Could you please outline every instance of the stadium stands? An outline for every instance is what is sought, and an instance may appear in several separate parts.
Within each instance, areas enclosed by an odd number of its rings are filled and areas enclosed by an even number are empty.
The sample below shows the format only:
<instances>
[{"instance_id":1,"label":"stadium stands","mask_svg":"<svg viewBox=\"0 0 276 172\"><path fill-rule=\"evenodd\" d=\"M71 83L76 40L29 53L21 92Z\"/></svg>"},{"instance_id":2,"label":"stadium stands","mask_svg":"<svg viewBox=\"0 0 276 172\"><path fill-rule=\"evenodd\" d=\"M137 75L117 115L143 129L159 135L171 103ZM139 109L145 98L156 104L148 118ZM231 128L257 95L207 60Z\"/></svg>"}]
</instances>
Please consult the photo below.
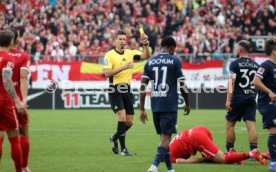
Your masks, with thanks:
<instances>
[{"instance_id":1,"label":"stadium stands","mask_svg":"<svg viewBox=\"0 0 276 172\"><path fill-rule=\"evenodd\" d=\"M20 48L26 52L31 54L33 61L59 62L62 61L81 61L98 62L98 57L102 55L113 46L113 41L112 37L119 29L124 29L130 37L128 41L131 48L140 49L138 41L139 35L138 29L142 25L149 37L153 53L159 51L160 42L162 37L166 35L172 35L178 42L177 54L185 54L181 58L194 62L200 62L211 59L221 59L225 57L221 54L233 54L235 42L241 39L248 39L250 35L276 35L276 15L275 10L276 4L276 0L239 0L235 1L229 0L175 0L171 1L163 0L112 0L59 0L30 0L28 5L20 0L3 0L0 4L0 26L3 28L15 27L21 30L23 36L23 40Z\"/></svg>"}]
</instances>

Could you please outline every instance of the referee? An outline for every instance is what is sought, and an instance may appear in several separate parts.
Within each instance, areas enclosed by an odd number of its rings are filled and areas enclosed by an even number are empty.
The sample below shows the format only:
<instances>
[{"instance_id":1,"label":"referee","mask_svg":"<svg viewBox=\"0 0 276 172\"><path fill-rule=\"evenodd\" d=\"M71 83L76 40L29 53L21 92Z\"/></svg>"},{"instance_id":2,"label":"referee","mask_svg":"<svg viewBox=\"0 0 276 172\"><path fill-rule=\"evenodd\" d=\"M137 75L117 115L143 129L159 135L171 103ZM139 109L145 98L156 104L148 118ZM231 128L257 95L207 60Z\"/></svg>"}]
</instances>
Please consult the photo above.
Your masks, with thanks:
<instances>
[{"instance_id":1,"label":"referee","mask_svg":"<svg viewBox=\"0 0 276 172\"><path fill-rule=\"evenodd\" d=\"M131 92L130 83L132 79L133 60L144 60L150 58L149 46L148 37L146 34L141 34L140 38L144 46L143 52L136 50L125 49L126 41L127 37L125 31L118 31L115 38L115 48L107 52L105 56L104 67L104 72L105 76L109 78L110 85L110 89L109 96L112 110L116 113L117 118L118 122L117 126L117 130L114 135L110 137L110 141L112 145L112 150L114 154L119 154L118 143L118 138L121 146L121 156L133 156L127 149L125 143L126 131L132 127L133 123L134 116L133 101L133 95Z\"/></svg>"}]
</instances>

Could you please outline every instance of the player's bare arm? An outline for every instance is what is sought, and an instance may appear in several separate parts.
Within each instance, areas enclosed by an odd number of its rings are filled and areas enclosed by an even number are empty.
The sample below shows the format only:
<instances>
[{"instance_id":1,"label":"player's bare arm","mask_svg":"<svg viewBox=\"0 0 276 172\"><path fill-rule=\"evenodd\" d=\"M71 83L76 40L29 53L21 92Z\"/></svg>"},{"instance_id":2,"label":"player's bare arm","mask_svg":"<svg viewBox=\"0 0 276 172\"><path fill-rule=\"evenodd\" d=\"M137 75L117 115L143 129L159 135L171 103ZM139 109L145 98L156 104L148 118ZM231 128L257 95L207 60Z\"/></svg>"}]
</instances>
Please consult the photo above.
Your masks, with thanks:
<instances>
[{"instance_id":1,"label":"player's bare arm","mask_svg":"<svg viewBox=\"0 0 276 172\"><path fill-rule=\"evenodd\" d=\"M29 71L25 69L21 69L20 72L20 81L21 91L23 98L23 102L26 106L27 101L28 89L28 77Z\"/></svg>"},{"instance_id":2,"label":"player's bare arm","mask_svg":"<svg viewBox=\"0 0 276 172\"><path fill-rule=\"evenodd\" d=\"M227 97L225 106L228 111L231 111L232 109L230 105L234 90L235 83L236 79L235 78L231 78L228 80L227 93Z\"/></svg>"},{"instance_id":3,"label":"player's bare arm","mask_svg":"<svg viewBox=\"0 0 276 172\"><path fill-rule=\"evenodd\" d=\"M149 79L144 77L142 77L140 89L140 118L141 122L146 123L144 122L148 121L147 115L144 108L145 104L146 92L146 88L149 82Z\"/></svg>"},{"instance_id":4,"label":"player's bare arm","mask_svg":"<svg viewBox=\"0 0 276 172\"><path fill-rule=\"evenodd\" d=\"M182 79L178 80L178 81L180 85L180 88L181 94L183 97L185 102L184 111L185 111L184 115L188 115L190 112L189 96L188 95L189 91L188 93L188 89L184 79Z\"/></svg>"},{"instance_id":5,"label":"player's bare arm","mask_svg":"<svg viewBox=\"0 0 276 172\"><path fill-rule=\"evenodd\" d=\"M128 62L128 63L121 67L113 69L107 69L109 68L104 69L104 73L106 77L111 77L121 72L121 71L133 68L133 66L134 66L132 62Z\"/></svg>"},{"instance_id":6,"label":"player's bare arm","mask_svg":"<svg viewBox=\"0 0 276 172\"><path fill-rule=\"evenodd\" d=\"M273 93L269 88L265 86L261 80L261 77L257 75L255 75L253 82L253 83L256 87L257 88L262 91L268 94L271 99L272 102L276 102L276 94Z\"/></svg>"},{"instance_id":7,"label":"player's bare arm","mask_svg":"<svg viewBox=\"0 0 276 172\"><path fill-rule=\"evenodd\" d=\"M9 94L14 100L19 98L17 96L17 95L15 91L11 77L12 77L12 73L13 73L11 70L7 69L3 69L2 73L3 81L4 85L6 90Z\"/></svg>"},{"instance_id":8,"label":"player's bare arm","mask_svg":"<svg viewBox=\"0 0 276 172\"><path fill-rule=\"evenodd\" d=\"M150 53L149 46L148 36L145 34L141 34L141 35L140 37L144 46L142 55L141 56L141 60L149 59L151 57Z\"/></svg>"},{"instance_id":9,"label":"player's bare arm","mask_svg":"<svg viewBox=\"0 0 276 172\"><path fill-rule=\"evenodd\" d=\"M200 158L191 158L187 159L179 158L176 159L176 163L184 164L185 163L200 163L205 161L207 159L203 157Z\"/></svg>"},{"instance_id":10,"label":"player's bare arm","mask_svg":"<svg viewBox=\"0 0 276 172\"><path fill-rule=\"evenodd\" d=\"M22 103L16 93L12 80L12 73L13 73L10 69L6 68L4 68L2 72L3 82L5 89L10 96L11 96L15 103L17 109L20 114L25 113L25 107L24 103Z\"/></svg>"}]
</instances>

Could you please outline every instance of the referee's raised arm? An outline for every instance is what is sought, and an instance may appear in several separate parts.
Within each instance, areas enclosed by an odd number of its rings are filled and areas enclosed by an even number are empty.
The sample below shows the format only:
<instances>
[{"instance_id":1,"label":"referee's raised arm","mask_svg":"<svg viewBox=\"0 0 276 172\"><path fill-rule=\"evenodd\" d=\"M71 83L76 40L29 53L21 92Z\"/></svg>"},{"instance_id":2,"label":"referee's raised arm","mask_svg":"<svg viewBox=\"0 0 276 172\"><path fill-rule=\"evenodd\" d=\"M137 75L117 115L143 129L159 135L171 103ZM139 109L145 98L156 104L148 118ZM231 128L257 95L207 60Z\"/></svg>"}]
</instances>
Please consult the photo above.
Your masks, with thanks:
<instances>
[{"instance_id":1,"label":"referee's raised arm","mask_svg":"<svg viewBox=\"0 0 276 172\"><path fill-rule=\"evenodd\" d=\"M143 52L141 56L141 60L149 59L151 56L149 48L149 44L148 37L144 32L143 34L141 34L140 38L141 38L143 45Z\"/></svg>"}]
</instances>

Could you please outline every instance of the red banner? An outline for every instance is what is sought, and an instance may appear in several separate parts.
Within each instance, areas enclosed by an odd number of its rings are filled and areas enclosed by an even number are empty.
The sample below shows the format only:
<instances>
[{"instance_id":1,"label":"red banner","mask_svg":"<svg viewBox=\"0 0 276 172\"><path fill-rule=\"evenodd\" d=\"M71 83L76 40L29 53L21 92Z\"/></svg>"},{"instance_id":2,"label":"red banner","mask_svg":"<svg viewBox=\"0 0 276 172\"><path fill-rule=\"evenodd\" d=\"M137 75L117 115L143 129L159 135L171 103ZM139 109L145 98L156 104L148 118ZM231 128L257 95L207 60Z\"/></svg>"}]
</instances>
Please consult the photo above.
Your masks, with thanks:
<instances>
[{"instance_id":1,"label":"red banner","mask_svg":"<svg viewBox=\"0 0 276 172\"><path fill-rule=\"evenodd\" d=\"M67 63L42 63L32 64L30 67L31 74L34 82L38 81L53 80L59 81L63 80L78 81L103 81L107 79L102 73L103 69L102 65L98 64L83 62L69 62ZM211 60L213 61L208 61L204 63L198 64L191 64L186 62L182 62L184 72L192 70L198 70L216 68L223 68L223 61L219 60ZM134 63L133 74L133 79L140 80L143 70L145 62Z\"/></svg>"},{"instance_id":2,"label":"red banner","mask_svg":"<svg viewBox=\"0 0 276 172\"><path fill-rule=\"evenodd\" d=\"M74 62L70 63L44 63L32 64L30 67L30 69L33 81L38 81L49 80L53 79L58 81L59 80L70 80L75 81L80 80L80 72L81 62Z\"/></svg>"},{"instance_id":3,"label":"red banner","mask_svg":"<svg viewBox=\"0 0 276 172\"><path fill-rule=\"evenodd\" d=\"M31 64L30 69L33 81L38 81L53 80L51 79L58 81L64 80L77 81L101 81L106 80L106 78L103 74L102 72L103 70L103 66L99 64L90 63L84 62L73 62L69 63L43 63ZM133 70L133 79L135 79L139 80L141 77L143 70L143 69L145 62L138 62L140 63L135 63Z\"/></svg>"}]
</instances>

